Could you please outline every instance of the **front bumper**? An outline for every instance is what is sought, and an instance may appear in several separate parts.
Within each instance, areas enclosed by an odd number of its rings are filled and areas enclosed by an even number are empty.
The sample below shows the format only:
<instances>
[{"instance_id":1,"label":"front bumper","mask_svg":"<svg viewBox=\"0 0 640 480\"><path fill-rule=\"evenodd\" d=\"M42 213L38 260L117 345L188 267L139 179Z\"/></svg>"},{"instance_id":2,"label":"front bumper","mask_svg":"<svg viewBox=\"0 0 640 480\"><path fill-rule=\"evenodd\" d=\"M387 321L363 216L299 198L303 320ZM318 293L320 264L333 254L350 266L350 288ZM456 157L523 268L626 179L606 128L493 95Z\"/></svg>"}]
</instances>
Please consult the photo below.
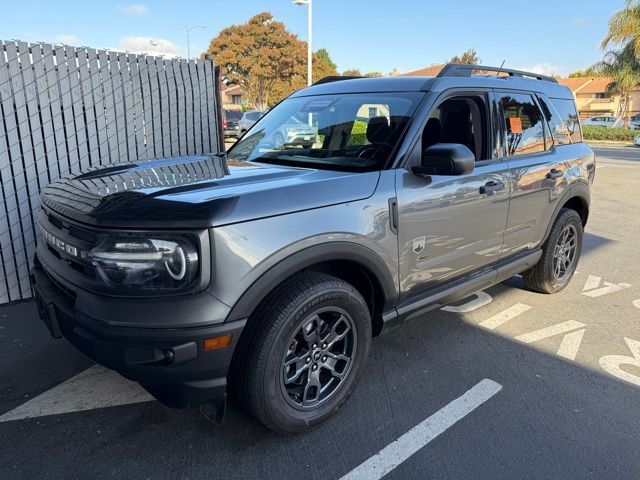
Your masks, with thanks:
<instances>
[{"instance_id":1,"label":"front bumper","mask_svg":"<svg viewBox=\"0 0 640 480\"><path fill-rule=\"evenodd\" d=\"M226 394L226 376L241 332L245 324L245 320L206 326L186 328L144 328L109 325L90 317L76 307L72 292L47 273L36 254L31 265L31 279L40 315L54 337L59 338L63 336L79 350L97 362L139 383L163 404L172 407L186 407L204 404L223 405ZM204 351L204 339L232 334L231 344L224 349ZM175 316L184 315L180 308L181 301L176 303ZM117 301L113 300L112 305L117 309ZM122 308L126 309L128 304L123 304Z\"/></svg>"}]
</instances>

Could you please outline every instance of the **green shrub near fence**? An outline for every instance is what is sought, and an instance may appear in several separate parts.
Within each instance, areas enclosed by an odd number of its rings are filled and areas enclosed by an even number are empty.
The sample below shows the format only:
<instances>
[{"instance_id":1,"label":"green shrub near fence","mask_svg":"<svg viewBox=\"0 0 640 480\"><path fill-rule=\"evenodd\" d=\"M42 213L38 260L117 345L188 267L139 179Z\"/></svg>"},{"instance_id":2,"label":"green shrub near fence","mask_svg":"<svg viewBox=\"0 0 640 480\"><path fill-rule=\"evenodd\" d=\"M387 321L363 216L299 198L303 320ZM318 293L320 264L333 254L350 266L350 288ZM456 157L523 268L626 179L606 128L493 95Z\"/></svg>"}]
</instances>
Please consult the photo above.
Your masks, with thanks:
<instances>
[{"instance_id":1,"label":"green shrub near fence","mask_svg":"<svg viewBox=\"0 0 640 480\"><path fill-rule=\"evenodd\" d=\"M584 139L589 140L624 141L632 142L633 140L640 132L623 128L609 128L602 126L584 125L582 129Z\"/></svg>"}]
</instances>

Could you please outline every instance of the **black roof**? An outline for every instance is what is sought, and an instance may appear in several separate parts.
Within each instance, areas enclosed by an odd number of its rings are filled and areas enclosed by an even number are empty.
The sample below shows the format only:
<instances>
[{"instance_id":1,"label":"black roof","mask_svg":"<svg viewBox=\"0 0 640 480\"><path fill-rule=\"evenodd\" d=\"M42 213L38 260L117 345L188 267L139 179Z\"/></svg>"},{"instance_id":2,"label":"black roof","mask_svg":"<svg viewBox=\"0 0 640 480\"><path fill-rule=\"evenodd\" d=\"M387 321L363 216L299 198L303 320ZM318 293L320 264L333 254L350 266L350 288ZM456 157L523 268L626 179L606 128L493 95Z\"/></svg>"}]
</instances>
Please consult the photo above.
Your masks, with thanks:
<instances>
[{"instance_id":1,"label":"black roof","mask_svg":"<svg viewBox=\"0 0 640 480\"><path fill-rule=\"evenodd\" d=\"M410 92L428 91L437 92L456 87L467 88L488 88L504 90L511 89L543 93L552 98L573 99L573 95L569 88L558 83L555 79L532 73L490 67L468 66L462 67L455 65L449 65L438 77L415 76L378 77L374 78L334 77L321 80L316 84L296 92L290 97L299 97L317 95L353 93ZM485 71L489 69L499 72L505 72L508 76L486 75L471 75L470 71L476 69Z\"/></svg>"}]
</instances>

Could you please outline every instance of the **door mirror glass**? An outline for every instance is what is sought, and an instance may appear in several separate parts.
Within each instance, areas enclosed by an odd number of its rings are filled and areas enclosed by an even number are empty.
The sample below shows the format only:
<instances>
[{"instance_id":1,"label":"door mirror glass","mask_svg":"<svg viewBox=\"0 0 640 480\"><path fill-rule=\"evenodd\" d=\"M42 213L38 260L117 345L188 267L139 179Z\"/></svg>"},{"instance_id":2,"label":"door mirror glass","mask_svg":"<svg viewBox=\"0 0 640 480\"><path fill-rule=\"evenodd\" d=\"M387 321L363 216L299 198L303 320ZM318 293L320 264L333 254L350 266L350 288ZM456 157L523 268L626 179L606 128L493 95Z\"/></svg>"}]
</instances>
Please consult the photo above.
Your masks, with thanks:
<instances>
[{"instance_id":1,"label":"door mirror glass","mask_svg":"<svg viewBox=\"0 0 640 480\"><path fill-rule=\"evenodd\" d=\"M412 167L412 171L417 174L430 175L442 175L449 176L470 174L474 169L475 163L475 156L467 146L461 144L445 143L438 143L427 148L423 153L420 165Z\"/></svg>"}]
</instances>

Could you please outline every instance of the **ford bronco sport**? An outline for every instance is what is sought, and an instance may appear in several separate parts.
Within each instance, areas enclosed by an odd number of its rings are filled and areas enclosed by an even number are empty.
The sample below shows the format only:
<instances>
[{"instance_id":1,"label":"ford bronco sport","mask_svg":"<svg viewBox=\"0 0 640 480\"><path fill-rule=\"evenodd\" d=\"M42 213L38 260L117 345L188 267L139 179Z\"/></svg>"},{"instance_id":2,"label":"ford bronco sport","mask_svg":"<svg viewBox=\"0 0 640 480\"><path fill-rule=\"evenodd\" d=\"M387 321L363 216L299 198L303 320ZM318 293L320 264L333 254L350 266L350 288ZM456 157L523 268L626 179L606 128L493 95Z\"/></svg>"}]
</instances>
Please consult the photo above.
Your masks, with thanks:
<instances>
[{"instance_id":1,"label":"ford bronco sport","mask_svg":"<svg viewBox=\"0 0 640 480\"><path fill-rule=\"evenodd\" d=\"M63 336L96 361L141 384L162 403L176 407L200 405L211 419L221 415L228 388L249 413L276 432L303 432L335 414L353 392L367 358L372 338L399 324L521 273L526 287L542 293L557 293L570 282L580 255L595 169L594 153L583 141L571 91L551 78L519 71L464 65L449 65L438 76L359 79L327 78L288 97L257 122L228 153L160 160L98 168L54 182L42 190L41 236L33 262L32 279L41 316L54 336ZM286 124L308 123L310 139L305 142L274 139Z\"/></svg>"}]
</instances>

